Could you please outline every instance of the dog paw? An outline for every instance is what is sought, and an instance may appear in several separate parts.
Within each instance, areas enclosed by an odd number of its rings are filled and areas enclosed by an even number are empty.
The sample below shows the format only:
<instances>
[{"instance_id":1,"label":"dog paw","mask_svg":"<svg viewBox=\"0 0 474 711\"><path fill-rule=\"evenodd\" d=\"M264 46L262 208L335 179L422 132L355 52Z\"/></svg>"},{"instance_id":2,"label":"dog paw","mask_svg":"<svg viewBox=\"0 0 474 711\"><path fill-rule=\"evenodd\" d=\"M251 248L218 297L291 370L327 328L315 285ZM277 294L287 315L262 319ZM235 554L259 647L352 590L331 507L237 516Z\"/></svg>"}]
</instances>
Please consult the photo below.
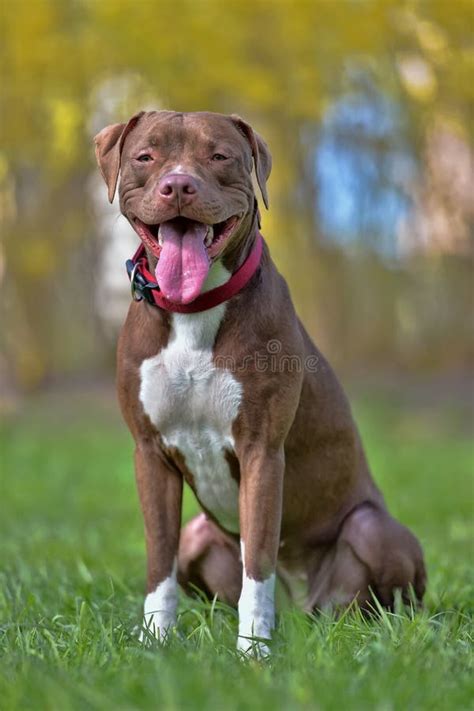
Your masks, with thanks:
<instances>
[{"instance_id":1,"label":"dog paw","mask_svg":"<svg viewBox=\"0 0 474 711\"><path fill-rule=\"evenodd\" d=\"M243 657L250 659L264 660L269 658L271 654L270 648L267 642L268 640L240 634L237 641L237 650L241 653Z\"/></svg>"},{"instance_id":2,"label":"dog paw","mask_svg":"<svg viewBox=\"0 0 474 711\"><path fill-rule=\"evenodd\" d=\"M140 643L146 646L151 646L155 640L163 645L168 643L172 635L176 625L176 619L168 615L156 613L144 615L143 622L141 628L136 627Z\"/></svg>"}]
</instances>

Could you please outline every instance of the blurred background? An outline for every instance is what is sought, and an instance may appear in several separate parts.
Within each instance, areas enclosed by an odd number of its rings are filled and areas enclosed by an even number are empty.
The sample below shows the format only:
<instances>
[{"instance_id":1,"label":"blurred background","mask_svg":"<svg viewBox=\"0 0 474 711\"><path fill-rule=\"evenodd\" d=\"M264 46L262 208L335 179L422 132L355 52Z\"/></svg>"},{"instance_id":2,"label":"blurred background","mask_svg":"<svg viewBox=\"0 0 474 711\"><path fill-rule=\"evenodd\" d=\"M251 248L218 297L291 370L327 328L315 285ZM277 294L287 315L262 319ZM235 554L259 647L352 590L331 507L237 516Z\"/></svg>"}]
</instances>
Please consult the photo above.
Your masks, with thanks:
<instances>
[{"instance_id":1,"label":"blurred background","mask_svg":"<svg viewBox=\"0 0 474 711\"><path fill-rule=\"evenodd\" d=\"M473 601L473 444L472 340L474 183L473 138L474 61L472 0L5 0L0 3L0 319L0 598L0 651L6 652L0 674L5 708L91 709L156 708L157 684L168 684L168 708L197 708L215 686L214 667L208 656L176 665L176 678L167 674L136 663L133 630L141 614L144 573L144 537L133 477L132 442L118 411L114 393L115 343L130 297L124 263L137 247L137 237L108 199L94 159L93 137L104 125L126 120L139 109L209 110L240 114L266 138L274 157L269 186L270 212L264 212L262 230L308 330L334 365L348 392L373 471L392 513L415 531L425 550L429 574L427 611L434 615L432 635L420 652L408 631L402 644L390 635L400 665L395 668L376 639L370 649L347 646L348 666L329 655L328 670L347 668L347 677L335 677L309 660L302 691L285 676L259 675L258 690L268 687L277 696L270 708L309 708L313 680L332 697L324 709L345 707L333 689L359 689L363 708L423 708L472 708L471 696L461 701L444 693L458 693L469 644L459 631ZM226 700L215 708L247 708L229 680L247 690L247 679L232 671L221 684ZM126 644L131 655L104 677L104 663ZM184 502L184 521L197 510L188 490ZM419 694L433 694L431 704L418 704ZM195 686L182 677L195 667ZM297 644L296 665L305 646ZM182 693L186 703L170 702Z\"/></svg>"},{"instance_id":2,"label":"blurred background","mask_svg":"<svg viewBox=\"0 0 474 711\"><path fill-rule=\"evenodd\" d=\"M2 58L0 180L2 324L0 347L0 376L3 394L12 399L47 385L100 378L113 374L115 338L130 298L123 262L133 253L137 239L115 206L108 206L105 187L95 166L92 138L106 124L125 120L138 109L209 110L241 114L265 137L273 153L274 167L269 183L270 211L263 216L263 230L278 266L290 284L296 305L309 331L341 374L466 374L472 353L471 326L474 189L472 100L474 91L473 5L472 1L362 0L176 0L172 2L140 0L23 0L2 4Z\"/></svg>"}]
</instances>

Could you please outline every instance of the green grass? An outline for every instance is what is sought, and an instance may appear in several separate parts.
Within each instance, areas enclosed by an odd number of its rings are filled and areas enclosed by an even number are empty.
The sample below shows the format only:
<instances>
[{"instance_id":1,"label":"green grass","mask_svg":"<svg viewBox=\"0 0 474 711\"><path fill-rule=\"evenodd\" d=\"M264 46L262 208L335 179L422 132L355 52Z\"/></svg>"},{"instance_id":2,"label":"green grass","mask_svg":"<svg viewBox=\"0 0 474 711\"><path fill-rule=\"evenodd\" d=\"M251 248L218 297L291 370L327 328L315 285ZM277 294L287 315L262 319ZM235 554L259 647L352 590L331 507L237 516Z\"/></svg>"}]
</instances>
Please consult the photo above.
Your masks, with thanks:
<instances>
[{"instance_id":1,"label":"green grass","mask_svg":"<svg viewBox=\"0 0 474 711\"><path fill-rule=\"evenodd\" d=\"M472 454L464 411L451 405L441 411L421 405L406 407L399 398L358 397L354 406L373 468L393 513L415 530L425 548L430 579L424 612L399 611L370 622L353 611L338 620L323 616L313 619L291 609L281 614L270 663L244 662L235 653L236 617L234 611L197 600L182 600L178 635L166 649L143 649L132 631L140 620L144 575L144 542L131 465L132 443L106 401L97 396L65 396L39 399L8 420L3 428L0 540L1 579L0 584L0 708L63 711L71 709L292 709L473 709L473 699L470 613L472 608ZM189 495L184 503L186 518L195 510Z\"/></svg>"}]
</instances>

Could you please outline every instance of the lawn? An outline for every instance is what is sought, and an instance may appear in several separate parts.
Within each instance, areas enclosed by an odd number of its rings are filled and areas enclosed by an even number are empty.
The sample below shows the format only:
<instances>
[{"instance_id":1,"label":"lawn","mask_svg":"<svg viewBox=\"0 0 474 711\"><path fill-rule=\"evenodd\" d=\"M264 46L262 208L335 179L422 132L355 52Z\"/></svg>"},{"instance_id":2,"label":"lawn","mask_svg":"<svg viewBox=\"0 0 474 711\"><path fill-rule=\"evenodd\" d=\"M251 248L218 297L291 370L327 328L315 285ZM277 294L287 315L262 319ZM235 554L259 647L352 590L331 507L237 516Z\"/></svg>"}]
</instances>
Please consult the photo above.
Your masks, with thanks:
<instances>
[{"instance_id":1,"label":"lawn","mask_svg":"<svg viewBox=\"0 0 474 711\"><path fill-rule=\"evenodd\" d=\"M375 620L364 620L355 610L338 620L323 616L313 619L291 609L281 613L270 663L242 662L235 651L236 616L233 610L195 600L182 600L178 634L167 649L143 649L138 642L133 628L140 620L144 580L144 541L131 464L132 442L115 413L115 405L98 389L94 392L41 395L5 418L2 433L2 470L0 544L1 567L0 594L0 708L7 710L132 709L356 709L388 711L392 709L472 709L474 704L471 639L473 538L472 461L466 406L446 398L438 404L435 399L411 398L396 389L389 394L358 389L353 404L376 478L384 490L391 511L416 532L425 549L430 576L424 611L399 610ZM185 502L186 518L195 510L189 494Z\"/></svg>"}]
</instances>

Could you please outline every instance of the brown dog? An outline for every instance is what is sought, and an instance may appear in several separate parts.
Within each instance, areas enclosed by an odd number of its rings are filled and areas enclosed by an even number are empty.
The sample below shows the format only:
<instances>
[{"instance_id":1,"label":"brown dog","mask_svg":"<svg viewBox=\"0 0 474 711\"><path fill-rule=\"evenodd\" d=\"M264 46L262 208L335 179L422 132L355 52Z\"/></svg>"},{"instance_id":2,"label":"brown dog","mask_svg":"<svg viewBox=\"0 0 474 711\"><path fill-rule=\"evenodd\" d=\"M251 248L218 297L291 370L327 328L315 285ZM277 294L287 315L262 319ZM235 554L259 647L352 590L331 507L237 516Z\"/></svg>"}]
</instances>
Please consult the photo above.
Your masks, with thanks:
<instances>
[{"instance_id":1,"label":"brown dog","mask_svg":"<svg viewBox=\"0 0 474 711\"><path fill-rule=\"evenodd\" d=\"M276 572L290 585L295 578L306 581L306 609L346 605L356 597L361 605L370 604L372 591L384 606L391 606L397 587L407 597L411 585L420 601L426 584L422 551L415 537L388 514L382 496L372 480L346 398L331 368L313 344L294 311L286 283L273 264L266 245L259 258L258 212L251 176L253 162L263 201L267 207L266 183L271 167L271 157L265 142L240 117L215 114L155 111L138 113L127 123L105 127L95 139L98 162L112 202L120 172L120 208L145 245L148 264L160 288L161 307L144 300L132 302L118 345L118 391L123 414L136 442L136 474L145 523L148 560L148 580L144 622L160 638L176 622L177 580L189 591L192 584L239 607L239 648L265 654L274 623L274 589ZM188 481L204 511L180 532L183 480ZM240 268L249 270L252 262L253 275L232 297L222 301ZM203 292L209 301L200 307ZM261 638L252 647L251 637Z\"/></svg>"}]
</instances>

